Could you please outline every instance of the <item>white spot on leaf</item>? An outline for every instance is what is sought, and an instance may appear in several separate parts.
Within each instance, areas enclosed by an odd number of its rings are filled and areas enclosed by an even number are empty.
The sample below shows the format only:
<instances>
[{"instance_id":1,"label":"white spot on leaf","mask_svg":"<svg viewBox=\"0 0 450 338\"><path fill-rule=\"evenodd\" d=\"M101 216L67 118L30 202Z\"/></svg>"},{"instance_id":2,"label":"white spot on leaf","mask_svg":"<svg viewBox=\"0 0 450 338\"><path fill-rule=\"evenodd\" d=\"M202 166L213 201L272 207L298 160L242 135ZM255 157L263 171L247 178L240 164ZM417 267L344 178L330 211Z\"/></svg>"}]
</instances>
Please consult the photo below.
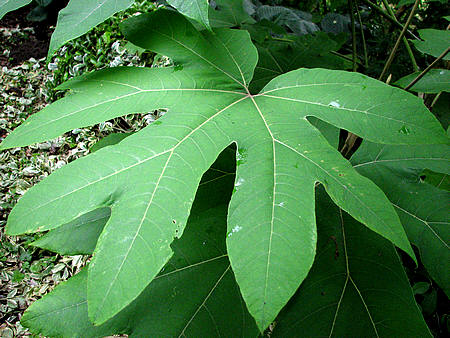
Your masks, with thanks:
<instances>
[{"instance_id":1,"label":"white spot on leaf","mask_svg":"<svg viewBox=\"0 0 450 338\"><path fill-rule=\"evenodd\" d=\"M234 233L238 232L243 229L242 228L242 227L238 225L237 225L229 232L228 237L231 237L233 234Z\"/></svg>"},{"instance_id":2,"label":"white spot on leaf","mask_svg":"<svg viewBox=\"0 0 450 338\"><path fill-rule=\"evenodd\" d=\"M238 232L243 228L241 226L237 225L232 229L233 234L234 232Z\"/></svg>"},{"instance_id":3,"label":"white spot on leaf","mask_svg":"<svg viewBox=\"0 0 450 338\"><path fill-rule=\"evenodd\" d=\"M334 107L339 108L342 106L336 101L331 101L328 105Z\"/></svg>"},{"instance_id":4,"label":"white spot on leaf","mask_svg":"<svg viewBox=\"0 0 450 338\"><path fill-rule=\"evenodd\" d=\"M241 186L243 184L244 180L243 178L240 178L236 181L235 186L236 187Z\"/></svg>"}]
</instances>

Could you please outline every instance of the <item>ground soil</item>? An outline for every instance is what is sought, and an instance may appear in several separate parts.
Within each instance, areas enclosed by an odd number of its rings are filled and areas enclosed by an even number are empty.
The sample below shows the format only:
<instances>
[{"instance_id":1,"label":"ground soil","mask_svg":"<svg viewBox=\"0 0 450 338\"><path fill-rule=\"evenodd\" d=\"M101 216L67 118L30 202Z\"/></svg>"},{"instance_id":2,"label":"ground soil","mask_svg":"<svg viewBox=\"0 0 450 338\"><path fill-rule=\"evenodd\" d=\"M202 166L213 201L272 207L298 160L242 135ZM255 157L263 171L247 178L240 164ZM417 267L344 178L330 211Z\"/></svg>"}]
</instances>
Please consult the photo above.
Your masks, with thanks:
<instances>
[{"instance_id":1,"label":"ground soil","mask_svg":"<svg viewBox=\"0 0 450 338\"><path fill-rule=\"evenodd\" d=\"M5 66L9 68L13 67L32 57L38 59L46 56L48 49L51 35L56 23L58 11L64 7L68 1L64 0L62 1L54 1L48 8L48 16L46 20L39 22L35 22L27 20L27 15L34 5L29 5L5 15L0 21L0 28L15 29L34 28L31 30L27 30L25 34L18 34L12 38L1 36L0 46L0 50L10 50L9 57L0 52L0 67Z\"/></svg>"}]
</instances>

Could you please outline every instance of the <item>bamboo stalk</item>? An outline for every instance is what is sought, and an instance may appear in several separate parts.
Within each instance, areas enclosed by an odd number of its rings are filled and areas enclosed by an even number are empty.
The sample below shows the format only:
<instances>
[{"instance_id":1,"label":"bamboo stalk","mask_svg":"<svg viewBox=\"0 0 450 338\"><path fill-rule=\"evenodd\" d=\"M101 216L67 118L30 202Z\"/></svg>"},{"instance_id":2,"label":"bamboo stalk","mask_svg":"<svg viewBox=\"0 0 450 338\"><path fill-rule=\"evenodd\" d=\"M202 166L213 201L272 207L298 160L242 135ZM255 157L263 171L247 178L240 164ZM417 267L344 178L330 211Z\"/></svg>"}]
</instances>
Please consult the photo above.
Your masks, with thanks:
<instances>
[{"instance_id":1,"label":"bamboo stalk","mask_svg":"<svg viewBox=\"0 0 450 338\"><path fill-rule=\"evenodd\" d=\"M364 64L365 68L368 68L369 67L368 60L368 54L366 42L365 37L362 20L358 6L358 4L357 0L355 0L355 5L358 19L360 26L362 40L363 46L364 60Z\"/></svg>"},{"instance_id":2,"label":"bamboo stalk","mask_svg":"<svg viewBox=\"0 0 450 338\"><path fill-rule=\"evenodd\" d=\"M420 0L416 0L411 11L409 16L396 42L392 51L391 52L387 61L379 78L379 80L382 80L389 68L394 58L399 45L403 38L407 30L409 25L411 22Z\"/></svg>"},{"instance_id":3,"label":"bamboo stalk","mask_svg":"<svg viewBox=\"0 0 450 338\"><path fill-rule=\"evenodd\" d=\"M375 10L386 19L395 25L399 28L403 28L403 25L399 22L395 16L393 17L387 13L379 6L373 3L369 0L362 0L362 1ZM419 40L419 39L415 34L408 30L407 33L413 38L417 40Z\"/></svg>"},{"instance_id":4,"label":"bamboo stalk","mask_svg":"<svg viewBox=\"0 0 450 338\"><path fill-rule=\"evenodd\" d=\"M350 13L351 21L352 41L352 61L353 65L352 67L352 71L355 72L357 71L357 56L356 35L355 19L354 12L354 4L353 0L348 0L348 5Z\"/></svg>"},{"instance_id":5,"label":"bamboo stalk","mask_svg":"<svg viewBox=\"0 0 450 338\"><path fill-rule=\"evenodd\" d=\"M408 41L404 35L402 39L410 59L413 67L414 72L420 71L416 61L410 45ZM396 16L389 4L387 0L382 0L384 5L385 6L387 11L391 16L392 17L396 19Z\"/></svg>"}]
</instances>

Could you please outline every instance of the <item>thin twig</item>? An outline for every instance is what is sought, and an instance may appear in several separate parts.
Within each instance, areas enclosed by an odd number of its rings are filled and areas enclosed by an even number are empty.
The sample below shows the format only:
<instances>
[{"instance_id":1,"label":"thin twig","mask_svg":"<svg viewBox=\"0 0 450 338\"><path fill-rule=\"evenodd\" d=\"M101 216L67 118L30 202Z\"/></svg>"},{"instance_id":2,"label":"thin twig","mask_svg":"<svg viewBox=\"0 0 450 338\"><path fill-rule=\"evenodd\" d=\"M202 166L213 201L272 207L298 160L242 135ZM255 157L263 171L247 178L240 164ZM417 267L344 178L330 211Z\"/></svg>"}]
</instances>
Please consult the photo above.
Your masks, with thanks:
<instances>
[{"instance_id":1,"label":"thin twig","mask_svg":"<svg viewBox=\"0 0 450 338\"><path fill-rule=\"evenodd\" d=\"M347 56L335 51L328 51L332 54L349 61L351 62L354 60L351 57ZM362 66L363 67L365 66L358 60L356 60L358 65Z\"/></svg>"},{"instance_id":2,"label":"thin twig","mask_svg":"<svg viewBox=\"0 0 450 338\"><path fill-rule=\"evenodd\" d=\"M403 28L403 25L399 22L395 16L393 17L390 15L379 6L373 3L369 0L361 0L366 4L374 9L386 19L394 24L399 28ZM420 40L414 33L408 30L407 33L413 38L417 40Z\"/></svg>"},{"instance_id":3,"label":"thin twig","mask_svg":"<svg viewBox=\"0 0 450 338\"><path fill-rule=\"evenodd\" d=\"M356 35L356 28L355 24L354 7L353 0L348 0L348 5L350 13L351 21L352 41L352 61L353 65L352 68L353 72L357 72L357 56Z\"/></svg>"},{"instance_id":4,"label":"thin twig","mask_svg":"<svg viewBox=\"0 0 450 338\"><path fill-rule=\"evenodd\" d=\"M368 62L368 54L366 42L365 37L362 20L358 6L358 4L357 0L355 0L355 5L358 19L360 26L362 41L363 45L364 61L365 68L367 68L369 67Z\"/></svg>"},{"instance_id":5,"label":"thin twig","mask_svg":"<svg viewBox=\"0 0 450 338\"><path fill-rule=\"evenodd\" d=\"M425 69L415 78L403 89L408 90L414 85L427 73L441 60L449 53L450 49L450 47L446 47L448 48Z\"/></svg>"},{"instance_id":6,"label":"thin twig","mask_svg":"<svg viewBox=\"0 0 450 338\"><path fill-rule=\"evenodd\" d=\"M419 70L419 68L415 59L413 52L409 43L405 36L404 35L402 39L410 59L413 67L414 72L420 71ZM382 0L385 7L390 16L397 20L394 12L390 6L387 0Z\"/></svg>"},{"instance_id":7,"label":"thin twig","mask_svg":"<svg viewBox=\"0 0 450 338\"><path fill-rule=\"evenodd\" d=\"M395 15L395 13L393 13L392 9L389 4L387 0L382 0L382 2L386 10L390 15L398 20Z\"/></svg>"},{"instance_id":8,"label":"thin twig","mask_svg":"<svg viewBox=\"0 0 450 338\"><path fill-rule=\"evenodd\" d=\"M408 54L412 64L413 68L413 69L415 72L419 71L419 68L414 56L413 52L409 43L405 36L403 39L402 39Z\"/></svg>"},{"instance_id":9,"label":"thin twig","mask_svg":"<svg viewBox=\"0 0 450 338\"><path fill-rule=\"evenodd\" d=\"M411 11L409 16L396 42L392 51L391 52L382 72L379 78L379 80L383 80L382 79L388 70L394 58L399 45L403 38L407 30L410 23L411 23L412 19L414 16L415 11L420 1L421 0L416 0Z\"/></svg>"},{"instance_id":10,"label":"thin twig","mask_svg":"<svg viewBox=\"0 0 450 338\"><path fill-rule=\"evenodd\" d=\"M353 67L353 71L356 72L357 68L357 61L356 38L356 30L355 25L354 8L354 4L353 0L348 0L348 5L351 16L352 39L352 48L353 52L352 55ZM345 157L348 156L355 143L358 138L357 135L350 132L349 131L347 137L341 150L341 152Z\"/></svg>"},{"instance_id":11,"label":"thin twig","mask_svg":"<svg viewBox=\"0 0 450 338\"><path fill-rule=\"evenodd\" d=\"M430 106L430 110L432 110L434 106L443 92L442 91L438 93L434 98Z\"/></svg>"}]
</instances>

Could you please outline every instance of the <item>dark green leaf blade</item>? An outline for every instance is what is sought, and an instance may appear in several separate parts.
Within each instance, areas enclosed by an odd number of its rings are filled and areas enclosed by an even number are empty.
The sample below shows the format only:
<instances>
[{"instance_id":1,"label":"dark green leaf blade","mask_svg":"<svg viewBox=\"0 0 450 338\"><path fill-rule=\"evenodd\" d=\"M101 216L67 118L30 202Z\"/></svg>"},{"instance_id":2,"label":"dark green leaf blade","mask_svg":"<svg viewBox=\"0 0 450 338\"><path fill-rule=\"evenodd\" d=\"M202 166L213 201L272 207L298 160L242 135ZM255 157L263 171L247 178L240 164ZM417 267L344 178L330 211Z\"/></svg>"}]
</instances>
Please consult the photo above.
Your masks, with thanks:
<instances>
[{"instance_id":1,"label":"dark green leaf blade","mask_svg":"<svg viewBox=\"0 0 450 338\"><path fill-rule=\"evenodd\" d=\"M273 39L260 43L256 44L259 54L259 59L256 67L254 76L250 86L251 92L258 92L271 80L277 76L299 68L316 68L339 69L351 69L351 62L333 54L330 52L339 50L340 45L333 40L325 33L321 32L301 36L287 35L284 42ZM268 32L269 37L271 32Z\"/></svg>"},{"instance_id":2,"label":"dark green leaf blade","mask_svg":"<svg viewBox=\"0 0 450 338\"><path fill-rule=\"evenodd\" d=\"M318 129L327 140L328 142L333 148L338 149L339 143L339 141L340 129L333 126L319 119L312 117L311 117L307 119L312 125Z\"/></svg>"},{"instance_id":3,"label":"dark green leaf blade","mask_svg":"<svg viewBox=\"0 0 450 338\"><path fill-rule=\"evenodd\" d=\"M450 193L420 181L420 176L425 168L438 172L450 174L450 147L444 145L428 146L389 146L376 144L368 142L364 142L353 156L351 160L356 170L372 180L383 190L394 206L399 215L410 241L418 247L424 265L430 274L445 292L449 294L450 277L448 273L450 269L450 222L448 208L450 204Z\"/></svg>"},{"instance_id":4,"label":"dark green leaf blade","mask_svg":"<svg viewBox=\"0 0 450 338\"><path fill-rule=\"evenodd\" d=\"M322 191L317 198L317 217L319 236L317 254L313 267L297 293L276 320L273 336L278 337L296 336L300 331L303 336L352 337L372 336L381 337L432 337L415 302L412 291L400 260L392 244L364 227L344 213L340 214L339 210Z\"/></svg>"},{"instance_id":5,"label":"dark green leaf blade","mask_svg":"<svg viewBox=\"0 0 450 338\"><path fill-rule=\"evenodd\" d=\"M109 208L101 208L81 216L73 221L63 225L62 226L51 231L31 244L31 245L55 252L65 255L91 254L95 247L99 236L110 216L111 212Z\"/></svg>"},{"instance_id":6,"label":"dark green leaf blade","mask_svg":"<svg viewBox=\"0 0 450 338\"><path fill-rule=\"evenodd\" d=\"M99 337L114 334L127 333L133 337L152 336L179 336L183 333L187 336L257 336L257 329L242 300L225 254L226 205L222 205L229 197L233 183L233 164L229 158L234 154L227 149L204 176L195 200L188 226L183 237L172 244L174 255L163 270L135 301L103 325L95 327L89 322L87 312L87 269L59 286L51 293L31 306L24 315L22 323L31 328L32 332L55 336L70 336Z\"/></svg>"},{"instance_id":7,"label":"dark green leaf blade","mask_svg":"<svg viewBox=\"0 0 450 338\"><path fill-rule=\"evenodd\" d=\"M422 176L424 176L424 181L429 184L443 190L450 191L450 177L448 174L438 173L427 169L423 171Z\"/></svg>"},{"instance_id":8,"label":"dark green leaf blade","mask_svg":"<svg viewBox=\"0 0 450 338\"><path fill-rule=\"evenodd\" d=\"M442 91L450 92L450 71L445 69L431 69L426 75L410 88L411 91L427 93L438 93ZM404 77L395 82L395 85L404 88L420 74L420 71L415 73L411 74Z\"/></svg>"},{"instance_id":9,"label":"dark green leaf blade","mask_svg":"<svg viewBox=\"0 0 450 338\"><path fill-rule=\"evenodd\" d=\"M124 139L132 134L133 133L112 133L103 138L92 146L90 149L91 154L92 153L104 147L114 145L118 143Z\"/></svg>"},{"instance_id":10,"label":"dark green leaf blade","mask_svg":"<svg viewBox=\"0 0 450 338\"><path fill-rule=\"evenodd\" d=\"M425 29L421 29L423 30L419 30L419 35L423 41L413 40L412 42L417 49L423 53L432 55L437 58L450 46L450 30ZM450 60L450 54L448 54L442 59L446 60Z\"/></svg>"}]
</instances>

